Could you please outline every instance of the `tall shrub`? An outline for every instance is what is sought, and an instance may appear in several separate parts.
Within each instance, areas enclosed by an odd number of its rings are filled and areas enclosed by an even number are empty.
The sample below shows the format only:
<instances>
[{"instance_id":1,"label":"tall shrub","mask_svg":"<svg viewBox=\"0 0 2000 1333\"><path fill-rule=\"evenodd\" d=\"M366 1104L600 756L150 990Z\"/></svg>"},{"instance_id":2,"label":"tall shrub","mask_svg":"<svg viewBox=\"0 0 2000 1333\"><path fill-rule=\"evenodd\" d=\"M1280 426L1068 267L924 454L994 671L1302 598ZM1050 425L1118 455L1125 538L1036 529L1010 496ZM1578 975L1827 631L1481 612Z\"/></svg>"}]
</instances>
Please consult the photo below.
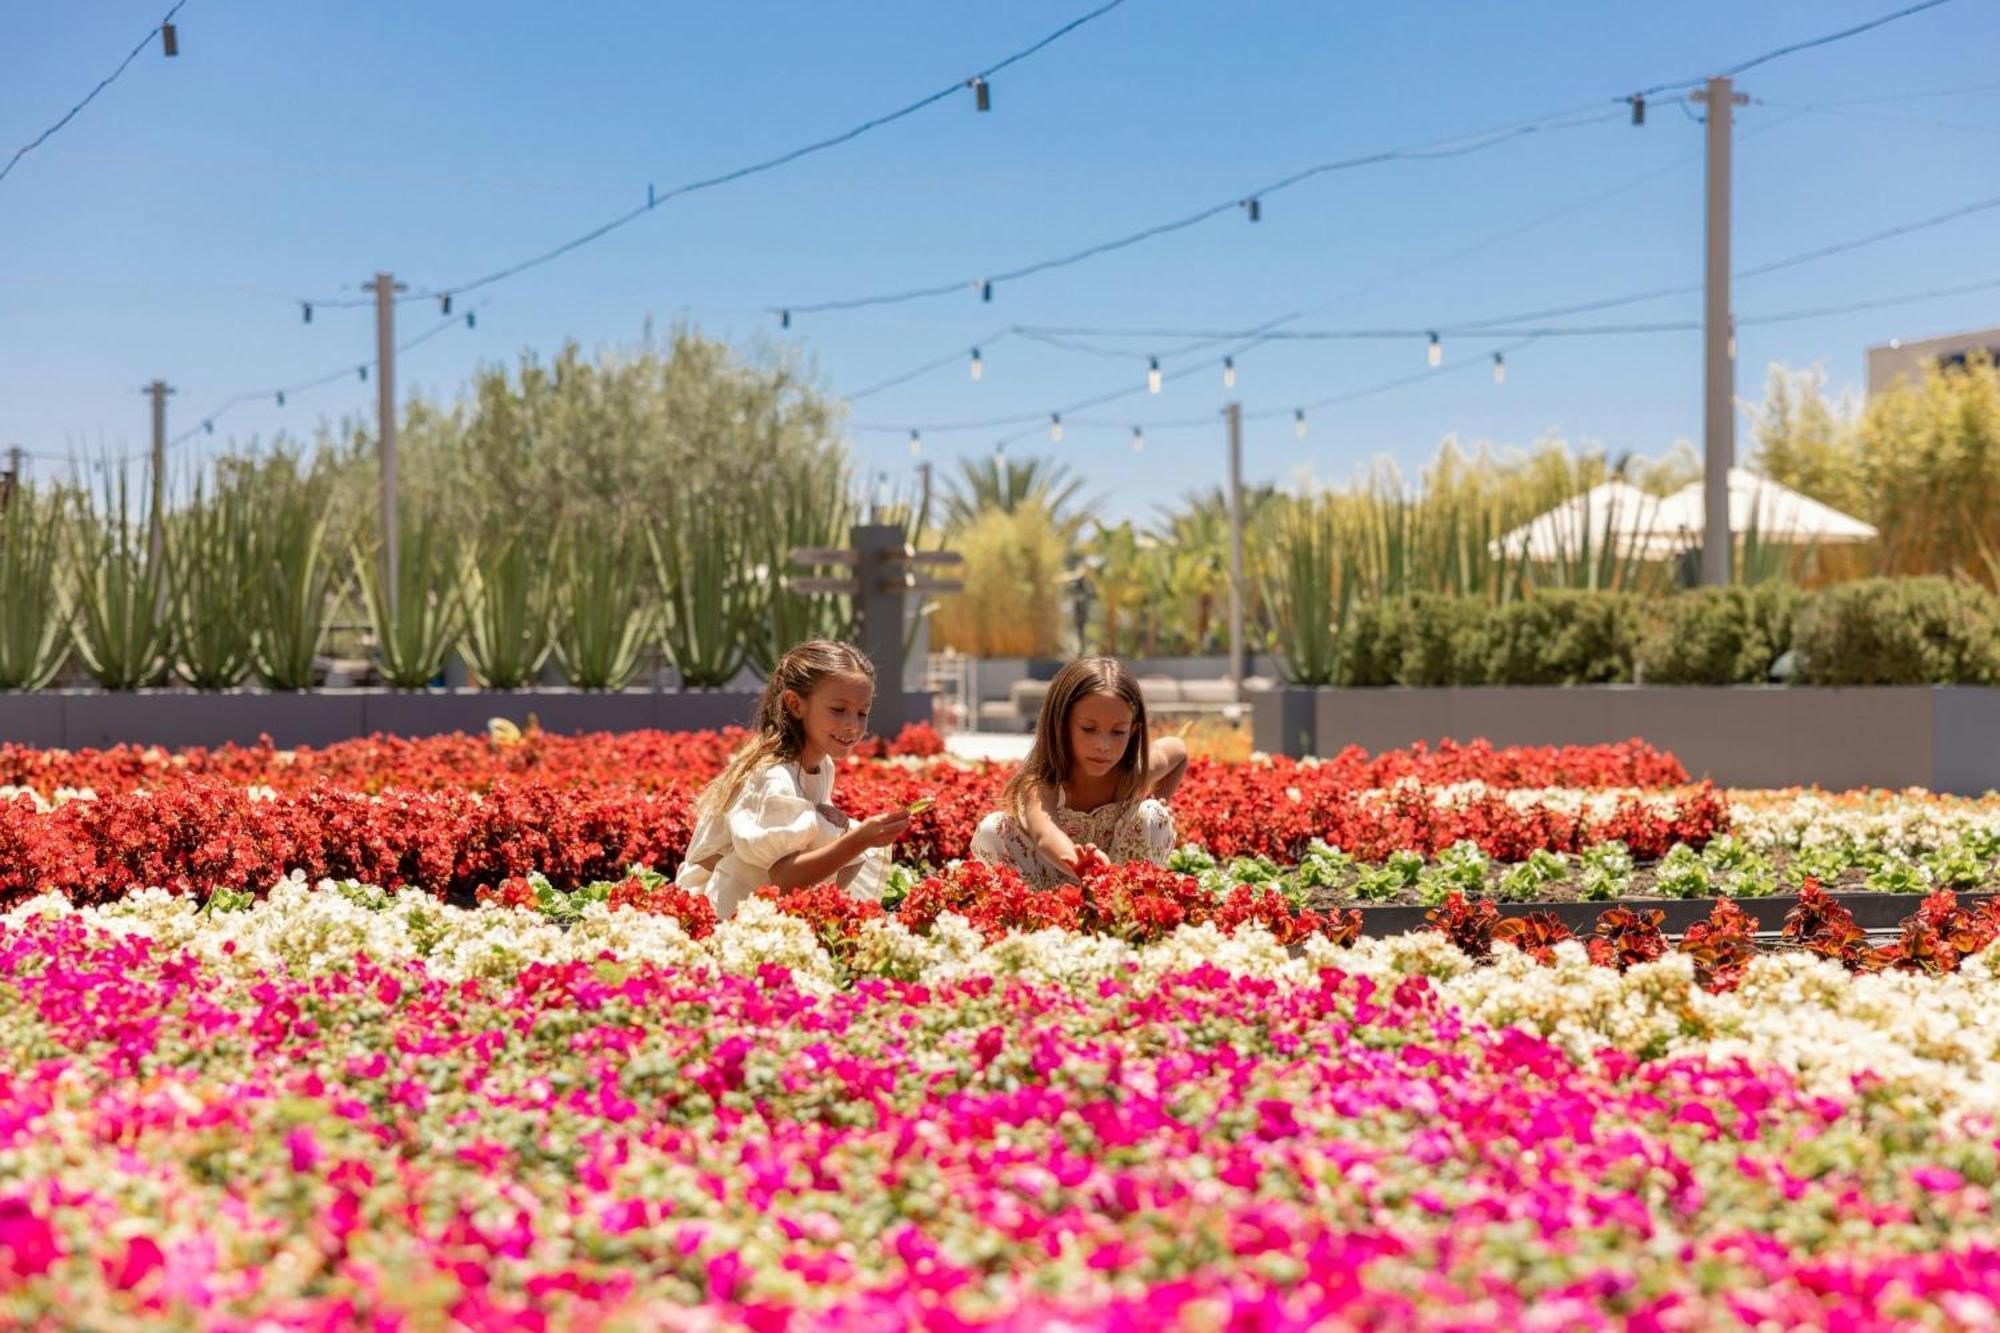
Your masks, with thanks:
<instances>
[{"instance_id":1,"label":"tall shrub","mask_svg":"<svg viewBox=\"0 0 2000 1333\"><path fill-rule=\"evenodd\" d=\"M485 689L517 689L533 680L552 651L555 619L552 541L521 527L496 526L461 557L465 623L460 649L473 676Z\"/></svg>"},{"instance_id":2,"label":"tall shrub","mask_svg":"<svg viewBox=\"0 0 2000 1333\"><path fill-rule=\"evenodd\" d=\"M254 628L253 659L256 672L272 689L300 691L314 684L318 657L336 596L339 571L328 538L331 477L319 468L303 473L289 467L264 471L255 497L260 509L259 535L252 544L253 558L247 603Z\"/></svg>"},{"instance_id":3,"label":"tall shrub","mask_svg":"<svg viewBox=\"0 0 2000 1333\"><path fill-rule=\"evenodd\" d=\"M1272 615L1275 651L1286 680L1299 685L1327 685L1336 680L1342 636L1351 608L1353 591L1348 540L1334 506L1324 499L1304 498L1291 503L1279 523L1275 557L1268 565L1264 597Z\"/></svg>"},{"instance_id":4,"label":"tall shrub","mask_svg":"<svg viewBox=\"0 0 2000 1333\"><path fill-rule=\"evenodd\" d=\"M63 561L69 513L60 494L19 487L0 515L0 690L39 689L53 679L69 652L72 614L65 591L66 577Z\"/></svg>"},{"instance_id":5,"label":"tall shrub","mask_svg":"<svg viewBox=\"0 0 2000 1333\"><path fill-rule=\"evenodd\" d=\"M378 669L389 684L410 690L427 686L440 675L458 643L464 625L465 595L461 573L463 543L438 504L399 504L397 568L394 597L389 596L379 543L355 543L349 556L372 632Z\"/></svg>"},{"instance_id":6,"label":"tall shrub","mask_svg":"<svg viewBox=\"0 0 2000 1333\"><path fill-rule=\"evenodd\" d=\"M154 543L152 521L141 517L123 468L107 478L101 504L85 507L69 527L71 563L77 586L77 614L74 626L76 648L90 674L106 690L128 690L158 682L166 672L172 648L171 620L167 608L168 586L164 556Z\"/></svg>"},{"instance_id":7,"label":"tall shrub","mask_svg":"<svg viewBox=\"0 0 2000 1333\"><path fill-rule=\"evenodd\" d=\"M940 643L975 656L1054 656L1058 649L1065 545L1046 512L1031 503L1010 511L995 509L980 514L955 534L954 544L964 557L962 592L941 599L932 627Z\"/></svg>"},{"instance_id":8,"label":"tall shrub","mask_svg":"<svg viewBox=\"0 0 2000 1333\"><path fill-rule=\"evenodd\" d=\"M654 626L646 595L648 553L635 525L620 522L578 524L570 529L562 542L558 570L554 654L566 680L574 687L599 690L623 690L635 673Z\"/></svg>"},{"instance_id":9,"label":"tall shrub","mask_svg":"<svg viewBox=\"0 0 2000 1333\"><path fill-rule=\"evenodd\" d=\"M1753 586L1699 587L1650 602L1638 656L1646 682L1655 684L1708 685L1765 683L1777 659L1791 647L1799 594L1791 585L1777 582Z\"/></svg>"},{"instance_id":10,"label":"tall shrub","mask_svg":"<svg viewBox=\"0 0 2000 1333\"><path fill-rule=\"evenodd\" d=\"M176 668L183 678L198 689L219 690L239 686L253 665L253 628L248 605L258 518L243 487L226 480L212 487L205 479L198 479L190 501L167 518L165 549L169 587L169 608L177 651Z\"/></svg>"},{"instance_id":11,"label":"tall shrub","mask_svg":"<svg viewBox=\"0 0 2000 1333\"><path fill-rule=\"evenodd\" d=\"M1825 685L2000 684L2000 598L1970 581L1924 577L1903 579L1873 579L1823 588L1808 597L1797 616L1796 635L1800 678L1804 683Z\"/></svg>"}]
</instances>

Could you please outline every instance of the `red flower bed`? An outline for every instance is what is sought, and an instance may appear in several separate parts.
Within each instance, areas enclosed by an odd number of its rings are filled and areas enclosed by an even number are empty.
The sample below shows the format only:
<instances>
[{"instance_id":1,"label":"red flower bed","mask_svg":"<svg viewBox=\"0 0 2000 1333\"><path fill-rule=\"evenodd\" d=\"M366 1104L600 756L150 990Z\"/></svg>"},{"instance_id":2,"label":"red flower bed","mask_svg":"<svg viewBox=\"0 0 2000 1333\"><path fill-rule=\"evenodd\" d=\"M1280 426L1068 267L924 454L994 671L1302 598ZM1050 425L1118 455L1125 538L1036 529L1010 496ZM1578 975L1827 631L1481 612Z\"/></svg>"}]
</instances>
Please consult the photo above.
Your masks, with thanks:
<instances>
[{"instance_id":1,"label":"red flower bed","mask_svg":"<svg viewBox=\"0 0 2000 1333\"><path fill-rule=\"evenodd\" d=\"M0 807L0 904L45 888L93 901L151 884L178 892L261 891L287 871L421 889L459 899L538 870L559 890L618 877L635 861L672 874L692 834L691 803L740 739L740 732L562 737L532 732L508 744L459 735L414 740L379 736L310 751L228 746L177 752L129 747L71 753L0 745L0 780L51 794L60 786L90 786L99 796L38 815L27 797ZM1676 840L1700 846L1725 825L1727 808L1707 785L1680 793L1665 805L1626 797L1609 818L1594 819L1541 802L1518 810L1499 789L1514 782L1653 782L1681 774L1673 759L1636 743L1584 749L1499 751L1480 743L1366 756L1353 749L1321 764L1195 762L1173 805L1180 836L1225 858L1246 853L1294 863L1317 838L1371 860L1401 849L1430 854L1467 838L1498 859L1518 860L1538 848L1572 853L1607 838L1622 838L1641 859L1659 856ZM855 760L843 766L836 799L860 817L932 798L895 853L904 862L935 866L966 857L977 822L997 805L1007 765ZM1120 934L1147 936L1173 913L1173 892L1141 892L1117 917ZM1440 806L1425 783L1476 779L1496 790ZM891 747L922 755L936 749L936 733L912 727ZM1039 899L1018 909L1027 928L1056 907ZM1360 791L1406 780L1386 795L1363 800ZM276 799L252 799L251 786L273 789Z\"/></svg>"}]
</instances>

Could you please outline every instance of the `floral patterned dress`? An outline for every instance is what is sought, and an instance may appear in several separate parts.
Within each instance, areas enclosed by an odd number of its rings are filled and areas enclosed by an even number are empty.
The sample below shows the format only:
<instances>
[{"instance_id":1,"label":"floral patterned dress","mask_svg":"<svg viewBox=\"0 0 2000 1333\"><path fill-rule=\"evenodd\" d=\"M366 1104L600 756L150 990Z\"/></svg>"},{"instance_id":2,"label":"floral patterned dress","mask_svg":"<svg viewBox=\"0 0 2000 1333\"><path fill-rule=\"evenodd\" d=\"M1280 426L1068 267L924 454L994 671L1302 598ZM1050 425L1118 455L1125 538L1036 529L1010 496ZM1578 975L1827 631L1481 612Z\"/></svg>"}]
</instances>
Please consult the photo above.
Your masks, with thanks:
<instances>
[{"instance_id":1,"label":"floral patterned dress","mask_svg":"<svg viewBox=\"0 0 2000 1333\"><path fill-rule=\"evenodd\" d=\"M1114 801L1086 811L1069 807L1066 791L1059 787L1054 823L1076 845L1094 844L1112 863L1144 860L1162 866L1178 842L1170 808L1158 798L1147 798L1125 807ZM997 811L983 818L971 842L971 852L978 861L1015 868L1032 887L1048 889L1062 882L1065 870L1042 853L1029 833L1010 812Z\"/></svg>"}]
</instances>

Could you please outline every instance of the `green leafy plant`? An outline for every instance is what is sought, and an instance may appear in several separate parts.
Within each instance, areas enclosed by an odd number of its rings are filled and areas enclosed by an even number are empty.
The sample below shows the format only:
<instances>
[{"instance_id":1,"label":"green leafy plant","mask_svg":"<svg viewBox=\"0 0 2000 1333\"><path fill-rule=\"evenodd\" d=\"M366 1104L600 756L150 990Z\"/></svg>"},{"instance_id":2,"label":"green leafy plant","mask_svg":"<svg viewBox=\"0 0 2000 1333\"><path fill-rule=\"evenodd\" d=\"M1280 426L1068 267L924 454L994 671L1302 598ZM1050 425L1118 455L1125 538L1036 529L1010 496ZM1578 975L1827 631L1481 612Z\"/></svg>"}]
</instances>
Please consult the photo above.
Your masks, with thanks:
<instances>
[{"instance_id":1,"label":"green leafy plant","mask_svg":"<svg viewBox=\"0 0 2000 1333\"><path fill-rule=\"evenodd\" d=\"M1317 686L1332 684L1339 670L1341 643L1352 607L1354 585L1349 575L1350 549L1334 505L1322 498L1294 500L1286 509L1278 527L1277 557L1268 573L1264 596L1275 632L1273 644L1286 679L1295 685Z\"/></svg>"},{"instance_id":2,"label":"green leafy plant","mask_svg":"<svg viewBox=\"0 0 2000 1333\"><path fill-rule=\"evenodd\" d=\"M759 545L753 586L762 594L762 606L750 617L749 658L758 671L767 675L790 646L809 639L851 639L855 620L852 599L838 595L797 592L787 586L786 574L794 568L790 553L797 548L845 549L850 543L851 529L859 514L843 459L828 453L778 469L764 489L761 501L746 511L754 516L753 535Z\"/></svg>"},{"instance_id":3,"label":"green leafy plant","mask_svg":"<svg viewBox=\"0 0 2000 1333\"><path fill-rule=\"evenodd\" d=\"M659 628L664 649L688 688L718 688L729 683L747 663L754 617L763 600L750 567L762 544L748 531L741 505L718 497L682 491L669 496L665 521L647 530L661 613Z\"/></svg>"},{"instance_id":4,"label":"green leafy plant","mask_svg":"<svg viewBox=\"0 0 2000 1333\"><path fill-rule=\"evenodd\" d=\"M476 681L487 689L513 690L532 681L552 651L555 614L551 543L522 529L495 526L479 544L461 557L465 607L465 626L460 649Z\"/></svg>"},{"instance_id":5,"label":"green leafy plant","mask_svg":"<svg viewBox=\"0 0 2000 1333\"><path fill-rule=\"evenodd\" d=\"M197 689L222 690L240 685L253 666L254 635L247 605L253 574L257 516L243 486L226 481L211 490L206 481L198 478L190 502L168 518L164 545L169 585L169 606L180 674Z\"/></svg>"},{"instance_id":6,"label":"green leafy plant","mask_svg":"<svg viewBox=\"0 0 2000 1333\"><path fill-rule=\"evenodd\" d=\"M1655 870L1655 890L1663 896L1673 898L1692 898L1710 896L1714 893L1714 883L1708 866L1704 864L1699 854L1685 844L1676 842L1658 863Z\"/></svg>"},{"instance_id":7,"label":"green leafy plant","mask_svg":"<svg viewBox=\"0 0 2000 1333\"><path fill-rule=\"evenodd\" d=\"M1928 866L1900 855L1885 856L1866 876L1865 887L1872 892L1908 894L1929 893L1935 884Z\"/></svg>"},{"instance_id":8,"label":"green leafy plant","mask_svg":"<svg viewBox=\"0 0 2000 1333\"><path fill-rule=\"evenodd\" d=\"M1818 844L1804 847L1795 852L1788 867L1793 876L1802 879L1810 878L1827 884L1837 881L1854 862L1850 849L1843 845Z\"/></svg>"},{"instance_id":9,"label":"green leafy plant","mask_svg":"<svg viewBox=\"0 0 2000 1333\"><path fill-rule=\"evenodd\" d=\"M1688 589L1657 600L1649 608L1649 622L1642 636L1639 654L1647 683L1712 685L1765 683L1777 658L1791 646L1799 593L1787 583L1764 583L1755 587L1731 586Z\"/></svg>"},{"instance_id":10,"label":"green leafy plant","mask_svg":"<svg viewBox=\"0 0 2000 1333\"><path fill-rule=\"evenodd\" d=\"M2000 681L2000 598L1974 583L1937 577L1873 579L1826 587L1809 596L1797 617L1795 637L1802 683L1829 685L1986 684Z\"/></svg>"},{"instance_id":11,"label":"green leafy plant","mask_svg":"<svg viewBox=\"0 0 2000 1333\"><path fill-rule=\"evenodd\" d=\"M65 593L63 555L68 536L69 511L61 496L19 487L0 513L0 690L33 690L46 685L60 669L70 649L72 611Z\"/></svg>"},{"instance_id":12,"label":"green leafy plant","mask_svg":"<svg viewBox=\"0 0 2000 1333\"><path fill-rule=\"evenodd\" d=\"M76 647L89 673L106 690L128 690L159 682L167 668L172 646L171 622L167 612L166 564L151 524L135 514L128 480L122 469L106 479L102 505L86 508L68 528L77 589Z\"/></svg>"},{"instance_id":13,"label":"green leafy plant","mask_svg":"<svg viewBox=\"0 0 2000 1333\"><path fill-rule=\"evenodd\" d=\"M575 687L598 690L622 690L633 678L653 629L652 612L646 601L647 551L635 528L616 523L603 532L582 524L569 529L561 545L553 653L566 680Z\"/></svg>"},{"instance_id":14,"label":"green leafy plant","mask_svg":"<svg viewBox=\"0 0 2000 1333\"><path fill-rule=\"evenodd\" d=\"M1495 895L1506 901L1534 901L1546 886L1562 881L1569 873L1568 861L1560 854L1537 848L1526 860L1509 867L1500 875Z\"/></svg>"},{"instance_id":15,"label":"green leafy plant","mask_svg":"<svg viewBox=\"0 0 2000 1333\"><path fill-rule=\"evenodd\" d=\"M386 682L400 689L425 688L440 675L458 642L465 623L464 589L459 574L463 550L441 508L402 506L398 515L399 533L395 597L388 596L379 546L352 546L351 563L373 633L377 664Z\"/></svg>"},{"instance_id":16,"label":"green leafy plant","mask_svg":"<svg viewBox=\"0 0 2000 1333\"><path fill-rule=\"evenodd\" d=\"M266 471L255 498L260 514L259 536L252 544L253 559L247 604L253 627L253 664L258 675L274 690L301 690L314 684L318 656L337 592L338 567L328 539L331 477L320 469L302 474L292 467Z\"/></svg>"}]
</instances>

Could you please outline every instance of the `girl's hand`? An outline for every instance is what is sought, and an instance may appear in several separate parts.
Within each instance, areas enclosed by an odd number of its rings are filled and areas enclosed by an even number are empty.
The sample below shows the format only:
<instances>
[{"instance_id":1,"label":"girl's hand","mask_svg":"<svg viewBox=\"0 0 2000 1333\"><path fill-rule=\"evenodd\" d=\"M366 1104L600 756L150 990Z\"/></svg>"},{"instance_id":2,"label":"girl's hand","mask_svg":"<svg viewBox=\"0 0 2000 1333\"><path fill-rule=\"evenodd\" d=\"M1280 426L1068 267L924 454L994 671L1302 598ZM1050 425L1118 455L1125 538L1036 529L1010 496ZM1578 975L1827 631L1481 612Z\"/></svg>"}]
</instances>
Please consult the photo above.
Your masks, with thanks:
<instances>
[{"instance_id":1,"label":"girl's hand","mask_svg":"<svg viewBox=\"0 0 2000 1333\"><path fill-rule=\"evenodd\" d=\"M849 835L857 838L861 845L868 848L883 847L892 844L908 830L910 817L907 811L899 809L872 816L852 826Z\"/></svg>"}]
</instances>

